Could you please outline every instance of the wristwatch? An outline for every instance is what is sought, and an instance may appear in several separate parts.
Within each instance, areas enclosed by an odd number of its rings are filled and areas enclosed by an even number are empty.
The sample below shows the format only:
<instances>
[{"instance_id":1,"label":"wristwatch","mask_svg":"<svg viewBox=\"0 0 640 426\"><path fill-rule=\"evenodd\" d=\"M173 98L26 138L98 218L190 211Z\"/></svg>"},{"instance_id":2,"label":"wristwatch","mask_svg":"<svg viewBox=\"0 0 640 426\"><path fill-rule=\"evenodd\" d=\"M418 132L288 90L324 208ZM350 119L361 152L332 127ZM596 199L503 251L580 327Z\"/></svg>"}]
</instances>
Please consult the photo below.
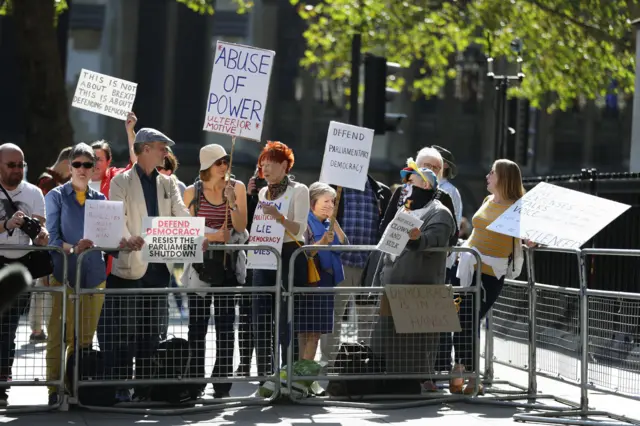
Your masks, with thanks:
<instances>
[{"instance_id":1,"label":"wristwatch","mask_svg":"<svg viewBox=\"0 0 640 426\"><path fill-rule=\"evenodd\" d=\"M231 212L232 211L236 211L237 209L237 205L232 206L234 207L230 207Z\"/></svg>"},{"instance_id":2,"label":"wristwatch","mask_svg":"<svg viewBox=\"0 0 640 426\"><path fill-rule=\"evenodd\" d=\"M72 246L69 251L69 254L74 254L75 252L75 246Z\"/></svg>"}]
</instances>

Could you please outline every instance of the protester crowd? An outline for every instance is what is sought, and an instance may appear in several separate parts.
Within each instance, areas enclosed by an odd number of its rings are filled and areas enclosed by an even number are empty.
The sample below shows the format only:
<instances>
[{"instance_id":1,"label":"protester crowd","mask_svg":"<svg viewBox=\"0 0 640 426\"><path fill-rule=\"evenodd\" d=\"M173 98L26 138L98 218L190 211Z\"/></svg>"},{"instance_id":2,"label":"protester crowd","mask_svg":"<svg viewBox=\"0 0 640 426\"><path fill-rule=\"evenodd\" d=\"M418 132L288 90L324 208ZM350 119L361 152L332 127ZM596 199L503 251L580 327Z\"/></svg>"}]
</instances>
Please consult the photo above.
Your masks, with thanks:
<instances>
[{"instance_id":1,"label":"protester crowd","mask_svg":"<svg viewBox=\"0 0 640 426\"><path fill-rule=\"evenodd\" d=\"M341 343L343 324L349 313L354 314L357 340L385 359L386 372L432 374L445 371L474 372L474 340L473 301L465 296L458 306L462 332L450 333L397 334L393 316L381 309L379 301L337 293L311 293L295 296L293 324L288 324L286 303L277 304L272 293L216 294L202 290L210 287L277 286L275 270L248 269L245 251L206 250L211 246L248 243L256 206L286 229L281 251L283 284L286 288L292 254L304 245L376 245L398 212L408 213L424 222L420 228L410 229L407 246L398 257L380 252L311 251L307 256L297 256L293 273L295 287L341 287L445 284L473 286L473 271L480 267L482 286L480 317L484 317L499 297L505 278L518 276L522 265L521 241L486 229L496 218L524 194L519 166L508 160L496 160L486 177L488 195L470 221L465 218L460 194L452 182L458 171L453 153L439 146L424 147L400 170L392 190L369 175L364 191L342 188L338 204L338 188L317 181L307 186L294 178L295 153L287 144L269 141L260 154L254 176L245 183L230 175L230 156L220 144L205 145L200 151L200 173L189 187L177 179L178 160L171 150L174 141L156 129L143 128L136 132L137 117L131 112L126 121L130 162L123 168L113 167L111 147L105 140L64 148L53 165L42 173L35 185L24 181L25 158L19 147L8 142L0 146L0 244L54 246L67 253L66 271L61 253L0 250L0 266L19 261L29 268L39 287L62 287L65 273L69 284L65 292L24 294L0 317L0 382L10 382L16 347L16 334L22 314L30 310L31 344L46 342L47 380L55 380L60 376L62 342L66 342L68 358L76 351L93 347L96 340L110 379L152 379L156 373L153 358L167 335L169 304L167 295L84 294L74 298L78 256L95 244L83 236L86 200L123 201L126 225L118 249L108 253L93 251L83 257L80 281L82 289L137 289L178 287L178 280L190 292L174 296L183 319L188 320L189 376L204 379L206 372L207 335L212 316L215 333L215 361L211 376L219 379L250 375L253 353L258 376L272 375L276 350L284 366L287 346L292 345L297 359L333 366ZM206 226L204 263L184 264L183 274L177 280L172 265L142 261L144 217L202 217ZM143 401L151 398L151 386L113 389L115 401ZM481 266L470 253L425 252L426 248L458 246L473 248L482 258ZM448 387L451 393L473 393L475 382L453 377ZM232 384L219 380L212 385L214 398L229 397ZM265 202L290 198L288 210L282 212ZM53 386L49 392L49 405L58 404L60 394ZM438 383L422 380L422 391L437 391ZM62 298L66 297L66 330L61 330ZM203 383L188 395L195 400L206 390ZM7 405L7 385L0 389L0 405ZM274 349L272 341L277 329L282 347ZM234 372L234 349L239 350L240 360ZM80 305L79 324L75 316L76 303Z\"/></svg>"}]
</instances>

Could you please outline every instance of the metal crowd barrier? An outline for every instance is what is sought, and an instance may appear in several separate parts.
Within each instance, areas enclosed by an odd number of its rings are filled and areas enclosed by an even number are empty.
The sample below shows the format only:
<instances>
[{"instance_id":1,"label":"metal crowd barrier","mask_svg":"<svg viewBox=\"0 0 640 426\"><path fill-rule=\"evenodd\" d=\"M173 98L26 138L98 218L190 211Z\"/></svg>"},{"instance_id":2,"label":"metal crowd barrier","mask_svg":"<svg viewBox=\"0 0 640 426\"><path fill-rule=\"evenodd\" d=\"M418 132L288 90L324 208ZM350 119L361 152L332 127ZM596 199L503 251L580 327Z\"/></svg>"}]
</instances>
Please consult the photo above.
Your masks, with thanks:
<instances>
[{"instance_id":1,"label":"metal crowd barrier","mask_svg":"<svg viewBox=\"0 0 640 426\"><path fill-rule=\"evenodd\" d=\"M211 295L224 295L231 298L243 294L254 296L258 294L267 294L274 298L274 316L280 311L281 300L282 260L279 252L272 247L264 245L229 245L220 246L209 246L210 251L266 250L274 253L277 260L276 281L273 286L257 287L221 287L195 288L154 288L134 289L130 288L106 289L82 289L80 276L82 260L90 251L118 252L125 251L97 247L86 250L78 257L77 270L77 280L75 284L75 298L89 295L99 295L115 297L124 296L121 300L133 297L159 297L171 294L186 293L206 294L208 300ZM239 406L266 405L278 397L280 389L279 380L273 380L275 387L273 394L267 398L250 396L246 397L229 397L213 399L203 398L187 401L176 408L167 408L169 404L162 402L120 402L113 406L83 406L77 397L71 398L68 403L97 411L161 415L191 414L192 413ZM73 379L73 394L77 395L81 388L107 386L114 388L129 389L139 386L199 384L205 386L210 383L241 383L272 380L274 376L248 375L244 377L234 376L209 378L201 377L157 378L131 379L128 374L126 378L94 380L82 380L80 367L76 357ZM273 334L273 341L268 345L279 348L279 321L275 320L275 330ZM280 362L280 353L274 350L273 359L274 366L278 366ZM76 325L81 317L80 304L76 303ZM76 341L80 341L79 327L75 327ZM279 376L279 368L275 368L275 377ZM235 331L234 329L233 344L235 351ZM167 337L180 337L168 333ZM205 360L206 358L206 340L205 343ZM215 333L208 332L209 337ZM233 315L235 319L235 303Z\"/></svg>"},{"instance_id":2,"label":"metal crowd barrier","mask_svg":"<svg viewBox=\"0 0 640 426\"><path fill-rule=\"evenodd\" d=\"M66 298L62 296L60 335L60 373L57 379L47 380L47 361L45 348L43 363L35 368L27 365L20 365L26 360L31 360L26 355L35 353L35 347L30 351L29 333L20 332L25 329L30 330L28 321L25 325L22 321L22 317L25 313L27 317L33 295L50 295L64 294L66 287L64 284L58 287L41 287L29 286L25 293L21 295L17 303L25 303L24 312L19 312L17 320L17 329L15 339L16 351L12 366L9 370L11 381L0 381L0 388L33 387L41 388L47 386L56 387L59 397L57 403L52 405L17 404L1 407L0 413L7 414L15 414L51 411L60 409L63 399L65 383L65 359L66 347L65 336ZM63 282L67 282L67 255L60 247L48 246L1 245L0 250L5 251L55 251L61 254L63 259ZM12 314L11 309L7 309L1 316L0 324L2 333L6 332L4 320ZM45 322L45 309L41 314L41 323ZM46 393L42 400L47 401ZM8 358L9 353L1 355ZM13 392L19 392L23 391L14 389ZM27 335L26 341L21 337ZM1 350L9 351L7 347ZM23 374L18 373L23 370Z\"/></svg>"},{"instance_id":3,"label":"metal crowd barrier","mask_svg":"<svg viewBox=\"0 0 640 426\"><path fill-rule=\"evenodd\" d=\"M547 247L538 247L528 250L528 327L524 337L527 341L525 348L516 348L524 328L518 325L514 326L512 312L522 308L522 301L512 296L514 289L519 292L524 287L522 282L506 280L502 296L496 304L486 339L492 341L485 353L485 375L493 380L493 362L528 372L527 399L551 398L567 407L552 407L545 404L515 404L539 411L534 414L514 414L514 421L575 425L617 425L640 424L637 420L603 411L590 410L587 390L595 389L619 395L636 396L593 384L590 372L594 370L593 355L589 348L593 343L592 333L594 309L590 309L591 297L606 297L618 300L622 297L640 301L639 295L634 295L588 290L585 256L598 254L613 255L640 256L640 251L588 249L580 250L570 250ZM535 252L569 253L576 256L580 289L567 288L543 284L535 282ZM580 402L576 403L555 397L537 394L537 376L577 386L580 390ZM579 304L579 315L567 318L565 313L573 311L568 306ZM606 417L623 423L601 423L595 417ZM514 352L520 354L520 363L513 363ZM509 354L506 360L495 352ZM527 353L526 363L522 361L525 349ZM507 351L494 349L497 344Z\"/></svg>"},{"instance_id":4,"label":"metal crowd barrier","mask_svg":"<svg viewBox=\"0 0 640 426\"><path fill-rule=\"evenodd\" d=\"M374 409L407 408L417 406L432 405L457 401L468 400L469 396L459 395L448 395L437 392L430 395L385 395L357 396L358 402L352 398L332 397L296 398L293 389L293 383L299 381L336 380L338 376L326 373L314 376L304 376L296 375L293 368L293 364L296 359L293 349L293 345L289 345L287 360L287 389L291 400L297 404L350 407ZM368 293L383 294L385 287L339 287L331 288L309 287L295 287L294 282L294 267L296 258L303 253L311 251L357 252L366 251L376 251L376 246L337 246L315 245L299 247L291 256L289 269L288 306L288 319L294 329L295 296L305 294L325 294L336 295L345 293L354 294ZM474 362L477 367L475 372L450 374L425 374L421 373L383 374L352 374L339 376L341 381L346 380L360 380L417 379L421 381L432 380L437 381L448 380L454 378L475 378L474 396L478 393L478 387L481 382L481 377L479 361L480 345L478 333L473 332L473 338L475 342L473 354ZM475 331L479 322L480 303L478 303L481 289L480 273L475 273L475 285L468 288L453 287L454 294L469 293L475 301L475 305L473 322ZM481 259L477 252L467 248L457 247L449 248L429 248L424 251L431 252L469 252L473 254L479 264ZM373 403L377 400L414 400L406 402L384 403ZM449 360L452 348L448 347Z\"/></svg>"}]
</instances>

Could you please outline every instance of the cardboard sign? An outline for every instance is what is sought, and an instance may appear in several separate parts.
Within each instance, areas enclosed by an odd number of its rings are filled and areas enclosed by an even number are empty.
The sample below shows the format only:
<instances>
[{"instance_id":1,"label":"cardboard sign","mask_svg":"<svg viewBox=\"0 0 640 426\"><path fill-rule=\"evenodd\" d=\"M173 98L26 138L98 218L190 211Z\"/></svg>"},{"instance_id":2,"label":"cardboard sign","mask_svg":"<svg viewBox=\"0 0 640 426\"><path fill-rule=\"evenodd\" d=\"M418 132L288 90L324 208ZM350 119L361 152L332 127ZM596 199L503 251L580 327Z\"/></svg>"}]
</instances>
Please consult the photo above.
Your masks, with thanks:
<instances>
[{"instance_id":1,"label":"cardboard sign","mask_svg":"<svg viewBox=\"0 0 640 426\"><path fill-rule=\"evenodd\" d=\"M285 232L284 227L269 216L265 214L262 208L264 204L274 205L279 212L286 215L289 209L289 205L293 196L293 190L290 186L279 199L271 201L265 199L261 193L259 196L259 202L254 214L253 220L250 232L249 243L250 244L271 246L281 253ZM247 256L247 268L252 269L277 270L277 261L275 256L271 251L265 250L249 250ZM283 277L284 281L289 278Z\"/></svg>"},{"instance_id":2,"label":"cardboard sign","mask_svg":"<svg viewBox=\"0 0 640 426\"><path fill-rule=\"evenodd\" d=\"M426 333L449 332L461 332L461 327L457 311L453 299L453 293L451 285L428 285L385 285L385 293L382 298L381 307L381 316L390 310L394 321L396 333Z\"/></svg>"},{"instance_id":3,"label":"cardboard sign","mask_svg":"<svg viewBox=\"0 0 640 426\"><path fill-rule=\"evenodd\" d=\"M123 236L123 232L125 225L124 205L122 201L92 200L86 200L85 204L84 227L83 237L92 241L96 246L101 247L113 248L118 247Z\"/></svg>"},{"instance_id":4,"label":"cardboard sign","mask_svg":"<svg viewBox=\"0 0 640 426\"><path fill-rule=\"evenodd\" d=\"M72 106L122 120L126 120L128 112L132 111L137 89L137 84L124 80L91 71L82 69L73 99Z\"/></svg>"},{"instance_id":5,"label":"cardboard sign","mask_svg":"<svg viewBox=\"0 0 640 426\"><path fill-rule=\"evenodd\" d=\"M329 127L320 177L319 181L327 184L340 186L357 190L364 191L367 180L374 134L374 130L332 121Z\"/></svg>"},{"instance_id":6,"label":"cardboard sign","mask_svg":"<svg viewBox=\"0 0 640 426\"><path fill-rule=\"evenodd\" d=\"M235 136L260 142L271 74L274 61L275 52L249 46L217 41L214 63L213 67L203 130Z\"/></svg>"},{"instance_id":7,"label":"cardboard sign","mask_svg":"<svg viewBox=\"0 0 640 426\"><path fill-rule=\"evenodd\" d=\"M144 217L143 222L143 237L145 241L142 251L142 260L151 263L169 263L176 262L203 263L203 253L202 246L205 236L205 217Z\"/></svg>"},{"instance_id":8,"label":"cardboard sign","mask_svg":"<svg viewBox=\"0 0 640 426\"><path fill-rule=\"evenodd\" d=\"M409 240L409 231L415 228L419 228L423 225L423 221L416 217L410 214L399 211L385 230L376 248L379 250L392 255L399 256L406 246Z\"/></svg>"},{"instance_id":9,"label":"cardboard sign","mask_svg":"<svg viewBox=\"0 0 640 426\"><path fill-rule=\"evenodd\" d=\"M579 248L606 226L627 210L631 206L547 183L541 182L518 201L511 206L499 217L487 227L488 230L517 238L528 239L538 244L555 247L575 249Z\"/></svg>"}]
</instances>

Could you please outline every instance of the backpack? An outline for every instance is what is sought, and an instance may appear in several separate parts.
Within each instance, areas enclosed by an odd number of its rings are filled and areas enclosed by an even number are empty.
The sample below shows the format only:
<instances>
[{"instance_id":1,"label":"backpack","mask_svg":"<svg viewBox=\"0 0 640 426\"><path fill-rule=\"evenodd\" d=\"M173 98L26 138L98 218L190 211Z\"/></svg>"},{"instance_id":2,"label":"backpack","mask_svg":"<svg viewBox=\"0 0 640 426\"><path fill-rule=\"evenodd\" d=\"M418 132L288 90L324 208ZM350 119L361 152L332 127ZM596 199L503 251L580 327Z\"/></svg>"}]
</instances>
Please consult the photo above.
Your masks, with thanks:
<instances>
[{"instance_id":1,"label":"backpack","mask_svg":"<svg viewBox=\"0 0 640 426\"><path fill-rule=\"evenodd\" d=\"M154 368L153 377L157 379L187 379L190 375L190 363L191 359L190 354L189 344L187 340L176 337L160 342L157 350L153 358L153 362ZM149 397L152 401L167 402L173 404L179 404L191 400L197 399L201 393L202 385L198 384L183 384L178 383L172 384L152 385L149 391Z\"/></svg>"},{"instance_id":2,"label":"backpack","mask_svg":"<svg viewBox=\"0 0 640 426\"><path fill-rule=\"evenodd\" d=\"M99 351L89 348L83 349L79 352L79 380L83 381L100 380L108 380L104 356L104 352ZM116 402L116 387L107 385L101 386L89 386L79 387L77 398L81 405L88 406L113 406ZM74 373L75 357L77 352L73 352L68 358L66 371L67 379L69 384L73 384Z\"/></svg>"}]
</instances>

